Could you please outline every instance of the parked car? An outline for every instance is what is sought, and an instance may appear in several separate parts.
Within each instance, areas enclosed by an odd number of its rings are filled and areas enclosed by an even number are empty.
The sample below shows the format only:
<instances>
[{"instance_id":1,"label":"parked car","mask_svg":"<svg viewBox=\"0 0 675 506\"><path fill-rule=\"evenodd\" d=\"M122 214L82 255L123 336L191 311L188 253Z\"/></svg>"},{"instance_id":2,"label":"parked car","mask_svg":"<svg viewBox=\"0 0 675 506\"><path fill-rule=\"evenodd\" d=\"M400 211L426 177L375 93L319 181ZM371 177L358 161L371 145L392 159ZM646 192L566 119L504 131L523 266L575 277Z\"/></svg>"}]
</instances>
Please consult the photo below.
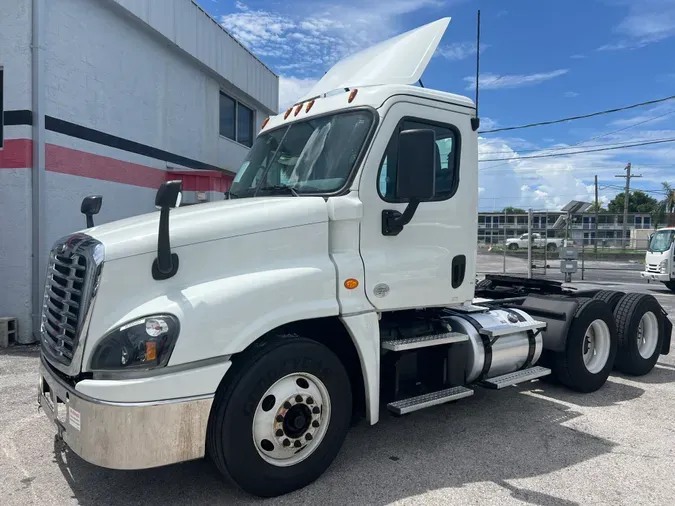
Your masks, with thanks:
<instances>
[{"instance_id":1,"label":"parked car","mask_svg":"<svg viewBox=\"0 0 675 506\"><path fill-rule=\"evenodd\" d=\"M555 251L564 244L564 239L550 238L545 238L537 233L533 233L531 239L533 248L542 248L546 247L548 251ZM528 240L529 234L526 233L517 238L511 238L506 240L506 247L510 250L517 250L520 248L528 248Z\"/></svg>"}]
</instances>

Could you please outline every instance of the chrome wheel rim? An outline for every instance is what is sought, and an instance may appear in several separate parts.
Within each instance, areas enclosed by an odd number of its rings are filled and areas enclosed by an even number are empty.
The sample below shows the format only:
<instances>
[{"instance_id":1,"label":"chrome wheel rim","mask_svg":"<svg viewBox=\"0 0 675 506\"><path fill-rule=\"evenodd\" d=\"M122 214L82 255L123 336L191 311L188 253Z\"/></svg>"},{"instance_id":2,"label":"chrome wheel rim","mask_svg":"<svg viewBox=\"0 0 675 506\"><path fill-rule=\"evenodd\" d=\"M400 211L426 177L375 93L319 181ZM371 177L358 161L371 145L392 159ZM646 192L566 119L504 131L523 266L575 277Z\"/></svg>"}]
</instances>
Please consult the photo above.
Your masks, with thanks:
<instances>
[{"instance_id":1,"label":"chrome wheel rim","mask_svg":"<svg viewBox=\"0 0 675 506\"><path fill-rule=\"evenodd\" d=\"M309 373L294 373L279 379L263 395L256 408L253 421L252 433L255 447L263 460L275 466L284 467L295 465L309 457L319 446L326 433L329 424L331 413L330 397L327 389L321 380Z\"/></svg>"},{"instance_id":2,"label":"chrome wheel rim","mask_svg":"<svg viewBox=\"0 0 675 506\"><path fill-rule=\"evenodd\" d=\"M641 357L645 359L648 359L652 357L656 349L658 341L658 321L656 315L651 312L646 312L642 317L639 323L637 331L637 341L638 351Z\"/></svg>"},{"instance_id":3,"label":"chrome wheel rim","mask_svg":"<svg viewBox=\"0 0 675 506\"><path fill-rule=\"evenodd\" d=\"M599 373L605 366L609 357L611 340L609 328L603 320L598 319L592 322L587 329L582 344L582 351L584 364L586 368L590 373L595 374Z\"/></svg>"}]
</instances>

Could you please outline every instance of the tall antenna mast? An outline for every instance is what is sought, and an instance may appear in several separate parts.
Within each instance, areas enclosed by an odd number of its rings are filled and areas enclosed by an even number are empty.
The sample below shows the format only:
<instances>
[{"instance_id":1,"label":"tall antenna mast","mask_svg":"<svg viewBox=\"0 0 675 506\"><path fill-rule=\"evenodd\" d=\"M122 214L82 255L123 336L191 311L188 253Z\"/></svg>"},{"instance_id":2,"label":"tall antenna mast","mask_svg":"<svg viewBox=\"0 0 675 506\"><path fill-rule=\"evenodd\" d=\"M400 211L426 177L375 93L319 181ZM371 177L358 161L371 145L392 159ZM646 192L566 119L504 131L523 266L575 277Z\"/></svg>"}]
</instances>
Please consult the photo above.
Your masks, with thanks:
<instances>
[{"instance_id":1,"label":"tall antenna mast","mask_svg":"<svg viewBox=\"0 0 675 506\"><path fill-rule=\"evenodd\" d=\"M479 86L480 64L480 31L481 27L480 14L480 10L478 10L477 15L477 33L476 56L476 70L475 91L475 95L476 117L472 119L472 128L475 132L480 127L479 109Z\"/></svg>"}]
</instances>

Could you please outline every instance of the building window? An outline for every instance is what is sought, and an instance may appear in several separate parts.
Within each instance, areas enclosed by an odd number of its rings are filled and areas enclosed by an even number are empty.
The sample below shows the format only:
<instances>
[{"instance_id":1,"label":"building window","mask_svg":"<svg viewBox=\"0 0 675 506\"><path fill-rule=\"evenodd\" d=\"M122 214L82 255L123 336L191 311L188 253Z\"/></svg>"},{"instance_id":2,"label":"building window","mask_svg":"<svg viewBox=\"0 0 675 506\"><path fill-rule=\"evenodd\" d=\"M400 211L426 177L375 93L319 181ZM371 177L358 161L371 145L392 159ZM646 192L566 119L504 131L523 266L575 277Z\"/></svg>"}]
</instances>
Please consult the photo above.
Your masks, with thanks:
<instances>
[{"instance_id":1,"label":"building window","mask_svg":"<svg viewBox=\"0 0 675 506\"><path fill-rule=\"evenodd\" d=\"M219 106L220 111L219 130L220 135L227 138L235 141L246 146L251 147L253 142L255 117L253 110L238 102L221 91Z\"/></svg>"},{"instance_id":2,"label":"building window","mask_svg":"<svg viewBox=\"0 0 675 506\"><path fill-rule=\"evenodd\" d=\"M0 148L2 148L4 144L4 104L3 100L4 80L3 68L0 66Z\"/></svg>"}]
</instances>

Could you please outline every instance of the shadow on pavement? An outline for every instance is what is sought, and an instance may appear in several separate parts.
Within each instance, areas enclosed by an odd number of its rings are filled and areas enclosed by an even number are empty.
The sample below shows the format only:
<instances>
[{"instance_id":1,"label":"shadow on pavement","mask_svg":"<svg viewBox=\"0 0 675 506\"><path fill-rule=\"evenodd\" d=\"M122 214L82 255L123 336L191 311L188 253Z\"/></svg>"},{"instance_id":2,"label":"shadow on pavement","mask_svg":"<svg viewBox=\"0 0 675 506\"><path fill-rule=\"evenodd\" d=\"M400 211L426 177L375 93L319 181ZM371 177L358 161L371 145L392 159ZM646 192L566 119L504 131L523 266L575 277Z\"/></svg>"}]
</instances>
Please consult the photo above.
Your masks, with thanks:
<instances>
[{"instance_id":1,"label":"shadow on pavement","mask_svg":"<svg viewBox=\"0 0 675 506\"><path fill-rule=\"evenodd\" d=\"M623 374L619 374L615 373L617 377L620 377L636 383L649 384L658 384L675 383L675 366L668 364L657 362L653 370L643 376L631 376Z\"/></svg>"},{"instance_id":2,"label":"shadow on pavement","mask_svg":"<svg viewBox=\"0 0 675 506\"><path fill-rule=\"evenodd\" d=\"M591 394L586 394L572 391L561 385L557 384L552 381L546 382L538 382L537 387L529 386L531 387L524 386L521 390L528 391L534 391L539 395L550 398L553 401L561 401L585 407L605 407L614 405L635 399L643 395L646 391L634 386L612 381L611 376L601 389Z\"/></svg>"},{"instance_id":3,"label":"shadow on pavement","mask_svg":"<svg viewBox=\"0 0 675 506\"><path fill-rule=\"evenodd\" d=\"M492 482L507 489L512 496L531 504L569 506L576 503L538 491L532 491L514 486L507 481L548 474L612 452L615 443L563 425L582 415L567 406L537 397L522 394L516 388L498 392L478 389L473 397L456 403L432 408L396 419L383 410L381 422L372 428L363 422L352 429L338 458L330 469L312 485L283 497L265 501L245 495L223 481L209 463L201 461L142 471L113 471L95 467L81 460L57 441L54 448L55 459L72 490L74 497L81 506L192 504L302 504L306 503L383 505L438 489L459 488L471 483ZM640 389L623 389L621 385L611 385L604 392L588 395L601 405L637 397ZM561 395L561 389L549 390L552 397Z\"/></svg>"}]
</instances>

